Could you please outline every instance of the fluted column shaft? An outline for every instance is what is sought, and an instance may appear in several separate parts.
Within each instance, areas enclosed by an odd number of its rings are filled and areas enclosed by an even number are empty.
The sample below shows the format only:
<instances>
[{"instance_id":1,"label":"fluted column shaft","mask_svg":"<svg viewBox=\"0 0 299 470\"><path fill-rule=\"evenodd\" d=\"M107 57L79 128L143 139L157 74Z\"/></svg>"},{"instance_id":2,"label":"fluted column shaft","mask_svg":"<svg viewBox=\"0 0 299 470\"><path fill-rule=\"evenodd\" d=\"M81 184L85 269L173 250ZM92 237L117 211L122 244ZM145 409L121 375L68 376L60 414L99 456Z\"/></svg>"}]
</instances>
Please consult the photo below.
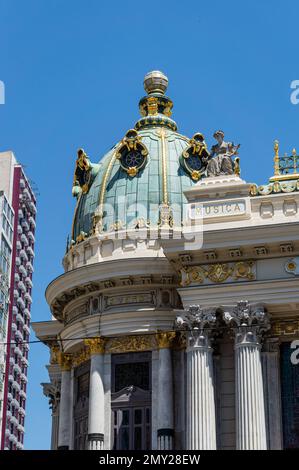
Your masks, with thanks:
<instances>
[{"instance_id":1,"label":"fluted column shaft","mask_svg":"<svg viewBox=\"0 0 299 470\"><path fill-rule=\"evenodd\" d=\"M264 308L261 304L251 304L247 301L239 301L236 306L228 307L224 307L224 321L228 324L233 326L235 330L235 358L236 380L236 446L238 450L262 450L267 449L267 443L264 396L261 354L261 335L269 326L269 321L268 316Z\"/></svg>"},{"instance_id":2,"label":"fluted column shaft","mask_svg":"<svg viewBox=\"0 0 299 470\"><path fill-rule=\"evenodd\" d=\"M58 450L68 450L70 446L71 415L70 399L71 399L71 369L62 369L61 374L61 391L59 413L59 419L58 442Z\"/></svg>"},{"instance_id":3,"label":"fluted column shaft","mask_svg":"<svg viewBox=\"0 0 299 470\"><path fill-rule=\"evenodd\" d=\"M235 346L236 374L236 420L237 442L237 449L242 450L262 450L267 448L265 413L263 382L261 359L261 346L252 333L245 326L245 330L241 328L238 331Z\"/></svg>"},{"instance_id":4,"label":"fluted column shaft","mask_svg":"<svg viewBox=\"0 0 299 470\"><path fill-rule=\"evenodd\" d=\"M283 447L283 441L281 407L280 369L280 344L278 338L269 338L266 342L265 347L265 351L261 353L264 383L265 403L265 411L267 428L268 444L269 449L274 450L281 450Z\"/></svg>"},{"instance_id":5,"label":"fluted column shaft","mask_svg":"<svg viewBox=\"0 0 299 470\"><path fill-rule=\"evenodd\" d=\"M188 450L209 450L216 449L216 429L215 406L213 374L213 360L212 355L213 351L209 343L209 339L207 334L203 332L200 333L193 331L190 336L187 352L187 435L186 442Z\"/></svg>"},{"instance_id":6,"label":"fluted column shaft","mask_svg":"<svg viewBox=\"0 0 299 470\"><path fill-rule=\"evenodd\" d=\"M161 333L157 335L157 340L159 348L159 360L158 383L158 420L157 437L158 441L157 445L159 450L173 450L174 430L173 401L173 382L172 359L170 346L170 342L174 334L172 333Z\"/></svg>"},{"instance_id":7,"label":"fluted column shaft","mask_svg":"<svg viewBox=\"0 0 299 470\"><path fill-rule=\"evenodd\" d=\"M88 434L88 450L104 450L105 403L105 395L103 382L104 372L104 342L99 338L87 340L84 342L89 346L91 355L90 364L90 377L89 400Z\"/></svg>"}]
</instances>

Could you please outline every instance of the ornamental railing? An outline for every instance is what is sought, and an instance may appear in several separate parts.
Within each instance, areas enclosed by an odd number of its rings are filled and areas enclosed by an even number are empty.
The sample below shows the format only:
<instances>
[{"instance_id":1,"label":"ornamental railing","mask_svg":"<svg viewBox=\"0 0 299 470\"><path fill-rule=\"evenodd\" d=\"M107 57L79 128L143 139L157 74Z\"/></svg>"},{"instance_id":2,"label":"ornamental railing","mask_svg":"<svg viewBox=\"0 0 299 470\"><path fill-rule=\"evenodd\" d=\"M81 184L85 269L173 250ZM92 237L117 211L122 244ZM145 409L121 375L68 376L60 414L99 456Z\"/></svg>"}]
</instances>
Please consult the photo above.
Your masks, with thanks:
<instances>
[{"instance_id":1,"label":"ornamental railing","mask_svg":"<svg viewBox=\"0 0 299 470\"><path fill-rule=\"evenodd\" d=\"M274 159L274 175L270 180L291 179L299 179L299 154L298 156L295 147L292 151L292 155L287 155L287 153L282 156L279 155L279 142L276 140L274 144L274 153L275 151Z\"/></svg>"}]
</instances>

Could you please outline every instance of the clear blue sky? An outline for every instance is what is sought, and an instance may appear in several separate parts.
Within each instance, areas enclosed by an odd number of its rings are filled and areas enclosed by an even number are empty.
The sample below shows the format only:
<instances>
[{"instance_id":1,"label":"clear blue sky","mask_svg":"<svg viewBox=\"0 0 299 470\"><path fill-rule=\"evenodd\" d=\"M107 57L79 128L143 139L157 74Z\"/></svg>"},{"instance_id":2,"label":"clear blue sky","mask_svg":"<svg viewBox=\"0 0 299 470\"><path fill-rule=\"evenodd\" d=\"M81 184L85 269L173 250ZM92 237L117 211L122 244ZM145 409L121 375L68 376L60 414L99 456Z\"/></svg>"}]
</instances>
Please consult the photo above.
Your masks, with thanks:
<instances>
[{"instance_id":1,"label":"clear blue sky","mask_svg":"<svg viewBox=\"0 0 299 470\"><path fill-rule=\"evenodd\" d=\"M96 162L138 119L138 100L143 94L142 82L145 73L153 69L160 69L168 75L170 83L168 94L174 101L174 117L182 133L191 136L197 131L203 132L209 145L213 143L212 134L215 129L224 129L227 139L241 143L240 156L243 176L246 180L263 184L272 175L273 139L279 138L282 153L299 145L299 105L295 106L290 103L290 82L299 78L298 59L298 1L258 0L247 2L233 1L164 1L160 2L85 0L0 0L0 78L6 85L6 104L0 106L0 151L11 149L39 188L36 252L32 315L33 321L47 320L51 317L43 295L47 284L62 271L61 260L64 253L66 237L70 230L74 205L71 190L76 150L81 145ZM47 372L44 366L48 360L47 348L42 345L31 345L25 447L29 449L48 449L50 444L50 410L39 383L47 380Z\"/></svg>"}]
</instances>

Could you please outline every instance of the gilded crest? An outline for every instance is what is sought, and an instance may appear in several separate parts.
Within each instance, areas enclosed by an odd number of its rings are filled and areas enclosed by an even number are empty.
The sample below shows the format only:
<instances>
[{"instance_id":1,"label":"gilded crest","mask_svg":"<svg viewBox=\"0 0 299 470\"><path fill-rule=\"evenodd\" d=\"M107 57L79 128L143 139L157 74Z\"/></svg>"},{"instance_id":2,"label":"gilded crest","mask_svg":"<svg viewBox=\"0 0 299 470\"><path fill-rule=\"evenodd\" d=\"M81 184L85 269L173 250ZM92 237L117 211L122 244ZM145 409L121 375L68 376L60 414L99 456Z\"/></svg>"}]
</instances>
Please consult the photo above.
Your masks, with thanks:
<instances>
[{"instance_id":1,"label":"gilded crest","mask_svg":"<svg viewBox=\"0 0 299 470\"><path fill-rule=\"evenodd\" d=\"M130 177L135 177L140 170L145 166L148 153L146 146L141 142L141 139L136 130L132 129L127 132L125 136L122 140L116 154L116 156L119 160L121 166L123 170L125 170Z\"/></svg>"},{"instance_id":2,"label":"gilded crest","mask_svg":"<svg viewBox=\"0 0 299 470\"><path fill-rule=\"evenodd\" d=\"M181 163L185 170L189 173L191 177L194 181L198 181L202 176L205 173L209 156L209 153L202 133L196 133L189 142L189 146L183 151L182 156Z\"/></svg>"}]
</instances>

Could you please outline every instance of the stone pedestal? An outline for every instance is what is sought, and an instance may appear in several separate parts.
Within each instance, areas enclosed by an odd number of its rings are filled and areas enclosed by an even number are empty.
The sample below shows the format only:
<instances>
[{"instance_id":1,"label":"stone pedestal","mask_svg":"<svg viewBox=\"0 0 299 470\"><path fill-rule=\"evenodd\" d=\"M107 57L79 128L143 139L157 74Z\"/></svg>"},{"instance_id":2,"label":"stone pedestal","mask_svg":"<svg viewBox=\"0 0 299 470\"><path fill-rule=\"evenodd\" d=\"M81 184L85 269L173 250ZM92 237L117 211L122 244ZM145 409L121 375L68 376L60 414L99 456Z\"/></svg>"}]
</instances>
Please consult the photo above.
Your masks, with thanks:
<instances>
[{"instance_id":1,"label":"stone pedestal","mask_svg":"<svg viewBox=\"0 0 299 470\"><path fill-rule=\"evenodd\" d=\"M173 404L173 382L172 359L170 344L171 340L175 335L174 333L160 332L156 337L159 349L159 359L158 382L158 413L157 446L158 450L173 450L174 441L174 427Z\"/></svg>"},{"instance_id":2,"label":"stone pedestal","mask_svg":"<svg viewBox=\"0 0 299 470\"><path fill-rule=\"evenodd\" d=\"M104 340L99 338L87 340L84 342L89 346L91 355L90 364L90 377L89 400L88 436L88 450L104 450L104 435L105 423L104 419L105 415L105 398L103 381L104 373Z\"/></svg>"},{"instance_id":3,"label":"stone pedestal","mask_svg":"<svg viewBox=\"0 0 299 470\"><path fill-rule=\"evenodd\" d=\"M235 327L235 357L236 379L236 429L237 439L236 446L238 450L263 450L267 449L265 412L263 382L261 358L261 348L260 337L262 330L267 327L267 318L262 306L256 305L250 305L247 301L237 303L237 307L225 308L224 318L227 323Z\"/></svg>"},{"instance_id":4,"label":"stone pedestal","mask_svg":"<svg viewBox=\"0 0 299 470\"><path fill-rule=\"evenodd\" d=\"M215 324L216 320L215 310L209 309L204 310L197 306L191 306L187 314L177 319L177 323L180 328L188 329L187 336L187 425L186 446L188 450L212 450L216 449L216 426L215 409L214 382L212 349L210 345L210 332L207 330Z\"/></svg>"}]
</instances>

